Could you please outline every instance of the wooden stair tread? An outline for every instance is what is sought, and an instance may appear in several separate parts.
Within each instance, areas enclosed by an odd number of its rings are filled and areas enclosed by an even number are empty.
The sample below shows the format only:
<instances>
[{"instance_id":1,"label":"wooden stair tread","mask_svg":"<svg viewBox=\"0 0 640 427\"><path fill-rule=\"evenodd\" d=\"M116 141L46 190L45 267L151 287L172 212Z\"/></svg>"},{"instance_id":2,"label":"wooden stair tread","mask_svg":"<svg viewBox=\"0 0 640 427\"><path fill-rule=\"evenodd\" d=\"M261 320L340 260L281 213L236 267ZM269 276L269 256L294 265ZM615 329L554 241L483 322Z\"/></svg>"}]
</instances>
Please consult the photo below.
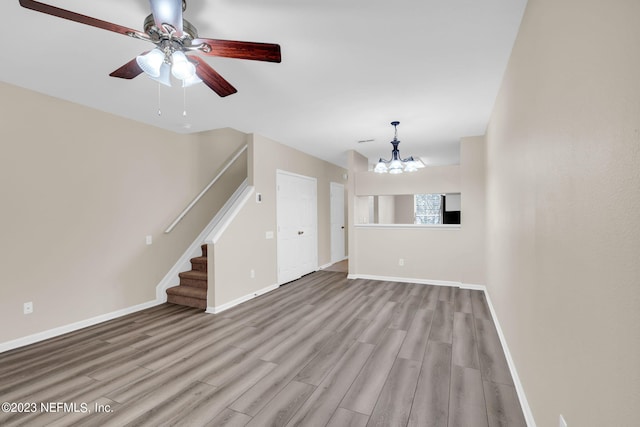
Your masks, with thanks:
<instances>
[{"instance_id":1,"label":"wooden stair tread","mask_svg":"<svg viewBox=\"0 0 640 427\"><path fill-rule=\"evenodd\" d=\"M192 270L188 271L179 273L179 277L202 280L207 280L207 277L208 273L203 271Z\"/></svg>"},{"instance_id":2,"label":"wooden stair tread","mask_svg":"<svg viewBox=\"0 0 640 427\"><path fill-rule=\"evenodd\" d=\"M203 288L194 287L190 286L181 285L169 288L166 291L168 295L177 295L189 297L194 298L198 298L206 300L207 296L207 290Z\"/></svg>"}]
</instances>

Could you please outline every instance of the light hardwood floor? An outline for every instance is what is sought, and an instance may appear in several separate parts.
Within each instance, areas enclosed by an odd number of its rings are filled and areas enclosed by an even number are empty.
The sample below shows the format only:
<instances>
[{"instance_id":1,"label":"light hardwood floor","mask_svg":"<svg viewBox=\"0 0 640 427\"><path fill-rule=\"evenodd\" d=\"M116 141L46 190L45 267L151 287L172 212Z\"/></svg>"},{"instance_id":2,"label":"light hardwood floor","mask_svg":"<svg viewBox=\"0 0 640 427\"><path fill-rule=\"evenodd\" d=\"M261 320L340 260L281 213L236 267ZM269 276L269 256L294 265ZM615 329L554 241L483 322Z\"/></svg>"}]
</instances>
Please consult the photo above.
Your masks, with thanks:
<instances>
[{"instance_id":1,"label":"light hardwood floor","mask_svg":"<svg viewBox=\"0 0 640 427\"><path fill-rule=\"evenodd\" d=\"M320 271L215 316L188 308L166 304L43 342L0 354L0 401L19 404L36 403L35 413L0 413L0 425L53 426L151 426L170 425L203 426L526 426L523 415L489 310L482 292L443 287L363 280L348 280L342 272ZM47 413L40 404L53 405Z\"/></svg>"}]
</instances>

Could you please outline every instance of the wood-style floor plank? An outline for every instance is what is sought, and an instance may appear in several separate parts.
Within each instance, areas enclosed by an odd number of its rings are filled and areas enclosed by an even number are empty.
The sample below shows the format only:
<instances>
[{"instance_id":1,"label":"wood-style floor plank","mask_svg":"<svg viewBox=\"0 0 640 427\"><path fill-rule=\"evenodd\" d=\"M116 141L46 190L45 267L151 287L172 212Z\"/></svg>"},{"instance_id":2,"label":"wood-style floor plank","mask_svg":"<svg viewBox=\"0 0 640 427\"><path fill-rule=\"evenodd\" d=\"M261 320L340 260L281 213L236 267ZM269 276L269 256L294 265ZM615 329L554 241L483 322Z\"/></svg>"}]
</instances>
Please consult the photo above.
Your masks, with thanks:
<instances>
[{"instance_id":1,"label":"wood-style floor plank","mask_svg":"<svg viewBox=\"0 0 640 427\"><path fill-rule=\"evenodd\" d=\"M73 405L88 405L90 412L64 412L0 413L0 425L5 426L237 426L400 426L525 426L524 418L484 293L439 286L346 278L346 273L318 271L215 316L192 308L165 304L18 349L0 354L0 401L62 402ZM104 410L96 413L95 404Z\"/></svg>"},{"instance_id":2,"label":"wood-style floor plank","mask_svg":"<svg viewBox=\"0 0 640 427\"><path fill-rule=\"evenodd\" d=\"M478 353L483 379L490 381L510 385L514 385L507 362L496 330L492 320L475 318L476 333L478 344Z\"/></svg>"},{"instance_id":3,"label":"wood-style floor plank","mask_svg":"<svg viewBox=\"0 0 640 427\"><path fill-rule=\"evenodd\" d=\"M237 412L230 409L224 409L219 415L204 426L205 427L244 427L250 422L252 418L248 415Z\"/></svg>"},{"instance_id":4,"label":"wood-style floor plank","mask_svg":"<svg viewBox=\"0 0 640 427\"><path fill-rule=\"evenodd\" d=\"M248 425L250 427L256 427L268 425L281 426L285 425L313 392L315 390L315 386L295 381L291 381L285 386L283 390L279 393L261 410L256 415Z\"/></svg>"},{"instance_id":5,"label":"wood-style floor plank","mask_svg":"<svg viewBox=\"0 0 640 427\"><path fill-rule=\"evenodd\" d=\"M232 404L229 407L239 412L254 416L278 393L294 378L300 370L316 356L322 347L333 334L333 332L324 330L319 330L313 335L308 337L295 351L291 353L278 364L276 368L259 381Z\"/></svg>"},{"instance_id":6,"label":"wood-style floor plank","mask_svg":"<svg viewBox=\"0 0 640 427\"><path fill-rule=\"evenodd\" d=\"M357 336L359 336L367 325L367 322L361 319L353 319L345 329L336 333L319 352L317 356L306 365L297 375L294 379L303 382L314 385L319 385L325 377L336 365L336 364L351 347L354 347L354 342Z\"/></svg>"},{"instance_id":7,"label":"wood-style floor plank","mask_svg":"<svg viewBox=\"0 0 640 427\"><path fill-rule=\"evenodd\" d=\"M429 336L429 340L443 342L451 344L452 342L453 326L453 317L454 311L451 303L441 300L437 302Z\"/></svg>"},{"instance_id":8,"label":"wood-style floor plank","mask_svg":"<svg viewBox=\"0 0 640 427\"><path fill-rule=\"evenodd\" d=\"M413 401L416 385L420 371L421 366L420 362L407 359L397 358L380 395L368 422L368 426L374 427L405 426L408 421Z\"/></svg>"},{"instance_id":9,"label":"wood-style floor plank","mask_svg":"<svg viewBox=\"0 0 640 427\"><path fill-rule=\"evenodd\" d=\"M470 294L472 309L475 318L479 318L488 320L492 319L489 307L484 293L480 291L475 290L471 291L470 290Z\"/></svg>"},{"instance_id":10,"label":"wood-style floor plank","mask_svg":"<svg viewBox=\"0 0 640 427\"><path fill-rule=\"evenodd\" d=\"M449 419L448 427L487 427L488 423L486 405L485 405L483 384L481 374L479 370L453 365L451 379Z\"/></svg>"},{"instance_id":11,"label":"wood-style floor plank","mask_svg":"<svg viewBox=\"0 0 640 427\"><path fill-rule=\"evenodd\" d=\"M343 408L338 408L327 426L328 427L366 427L369 417L363 414L347 410Z\"/></svg>"},{"instance_id":12,"label":"wood-style floor plank","mask_svg":"<svg viewBox=\"0 0 640 427\"><path fill-rule=\"evenodd\" d=\"M377 401L379 395L386 381L404 339L406 335L406 331L388 329L381 340L371 357L344 398L340 406L347 409L364 414L370 415Z\"/></svg>"},{"instance_id":13,"label":"wood-style floor plank","mask_svg":"<svg viewBox=\"0 0 640 427\"><path fill-rule=\"evenodd\" d=\"M454 301L454 311L456 312L473 313L472 308L471 295L471 291L468 289L461 289L459 288L455 290Z\"/></svg>"},{"instance_id":14,"label":"wood-style floor plank","mask_svg":"<svg viewBox=\"0 0 640 427\"><path fill-rule=\"evenodd\" d=\"M526 427L526 422L514 386L484 381L484 394L487 408L489 427Z\"/></svg>"},{"instance_id":15,"label":"wood-style floor plank","mask_svg":"<svg viewBox=\"0 0 640 427\"><path fill-rule=\"evenodd\" d=\"M427 345L416 390L408 424L411 427L446 427L448 423L451 373L451 345L431 340Z\"/></svg>"},{"instance_id":16,"label":"wood-style floor plank","mask_svg":"<svg viewBox=\"0 0 640 427\"><path fill-rule=\"evenodd\" d=\"M479 369L479 365L474 327L474 320L472 314L461 312L454 312L453 339L453 347L452 345L453 356L452 363L456 365L470 368Z\"/></svg>"},{"instance_id":17,"label":"wood-style floor plank","mask_svg":"<svg viewBox=\"0 0 640 427\"><path fill-rule=\"evenodd\" d=\"M328 422L364 365L369 358L373 350L374 345L358 342L347 350L331 372L320 384L315 391L287 425L289 427L295 426L320 425L324 425Z\"/></svg>"},{"instance_id":18,"label":"wood-style floor plank","mask_svg":"<svg viewBox=\"0 0 640 427\"><path fill-rule=\"evenodd\" d=\"M408 331L405 339L397 357L419 361L423 359L431 327L432 320L434 314L434 310L421 309L417 311L411 326Z\"/></svg>"}]
</instances>

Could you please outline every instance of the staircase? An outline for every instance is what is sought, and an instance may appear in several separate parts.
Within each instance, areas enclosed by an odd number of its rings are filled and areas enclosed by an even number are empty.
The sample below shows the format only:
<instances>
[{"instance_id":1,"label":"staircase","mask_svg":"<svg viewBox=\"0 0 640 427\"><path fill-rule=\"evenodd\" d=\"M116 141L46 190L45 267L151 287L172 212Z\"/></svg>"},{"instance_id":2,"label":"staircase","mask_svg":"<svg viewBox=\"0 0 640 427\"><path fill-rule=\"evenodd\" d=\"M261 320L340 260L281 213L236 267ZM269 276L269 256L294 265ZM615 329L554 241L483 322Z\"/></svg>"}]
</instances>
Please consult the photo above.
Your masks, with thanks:
<instances>
[{"instance_id":1,"label":"staircase","mask_svg":"<svg viewBox=\"0 0 640 427\"><path fill-rule=\"evenodd\" d=\"M167 296L167 302L201 309L207 309L207 244L201 245L202 256L193 258L190 261L193 268L189 271L179 273L180 282L178 286L171 287L166 290Z\"/></svg>"}]
</instances>

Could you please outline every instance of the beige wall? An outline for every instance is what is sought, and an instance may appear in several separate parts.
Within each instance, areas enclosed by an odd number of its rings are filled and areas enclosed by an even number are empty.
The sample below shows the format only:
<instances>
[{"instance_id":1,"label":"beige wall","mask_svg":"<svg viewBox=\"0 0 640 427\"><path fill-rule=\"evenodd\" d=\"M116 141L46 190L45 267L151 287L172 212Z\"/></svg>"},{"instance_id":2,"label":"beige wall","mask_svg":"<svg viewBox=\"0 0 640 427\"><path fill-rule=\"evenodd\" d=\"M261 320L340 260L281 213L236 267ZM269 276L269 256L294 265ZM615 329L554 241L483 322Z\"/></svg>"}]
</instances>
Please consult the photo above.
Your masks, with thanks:
<instances>
[{"instance_id":1,"label":"beige wall","mask_svg":"<svg viewBox=\"0 0 640 427\"><path fill-rule=\"evenodd\" d=\"M415 206L414 205L414 195L398 195L394 197L395 205L395 223L400 224L413 224L415 220L414 213Z\"/></svg>"},{"instance_id":2,"label":"beige wall","mask_svg":"<svg viewBox=\"0 0 640 427\"><path fill-rule=\"evenodd\" d=\"M488 289L538 426L557 426L559 414L563 414L569 426L640 426L640 210L640 2L634 0L590 1L578 0L530 0L493 112L487 134L487 155Z\"/></svg>"},{"instance_id":3,"label":"beige wall","mask_svg":"<svg viewBox=\"0 0 640 427\"><path fill-rule=\"evenodd\" d=\"M0 343L59 327L154 300L156 286L210 219L218 201L208 195L168 236L162 232L213 176L218 165L245 140L246 135L229 129L188 136L171 133L15 87L0 83L0 201L2 205L0 227L0 262L2 266L0 292ZM22 314L23 302L33 301L34 313L27 315ZM153 246L145 245L145 235L153 235Z\"/></svg>"},{"instance_id":4,"label":"beige wall","mask_svg":"<svg viewBox=\"0 0 640 427\"><path fill-rule=\"evenodd\" d=\"M253 155L251 173L256 192L262 194L263 202L257 203L253 197L243 209L215 246L215 296L210 291L207 304L211 307L219 306L257 291L277 284L276 209L276 171L281 170L317 178L318 216L318 265L322 266L331 263L330 224L330 182L345 184L344 174L346 170L293 149L262 136L253 134L250 138L250 151ZM265 239L266 231L274 232L274 239ZM250 277L250 269L255 270L255 278Z\"/></svg>"},{"instance_id":5,"label":"beige wall","mask_svg":"<svg viewBox=\"0 0 640 427\"><path fill-rule=\"evenodd\" d=\"M486 284L486 202L485 179L486 166L485 161L485 142L483 137L468 137L461 139L460 150L460 156L461 166L460 170L461 180L460 194L461 208L461 239L463 243L460 249L460 257L465 266L462 270L462 282L473 284Z\"/></svg>"},{"instance_id":6,"label":"beige wall","mask_svg":"<svg viewBox=\"0 0 640 427\"><path fill-rule=\"evenodd\" d=\"M484 250L485 241L484 140L481 136L461 139L461 165L426 168L410 174L392 175L361 171L355 173L355 200L364 199L363 195L372 194L461 193L462 205L462 224L460 228L408 227L385 228L381 227L355 227L354 234L356 249L350 256L350 275L378 276L448 282L460 282L473 285L485 285ZM362 215L362 211L354 213L357 219ZM404 259L404 266L399 265L399 259ZM359 207L354 203L354 210Z\"/></svg>"},{"instance_id":7,"label":"beige wall","mask_svg":"<svg viewBox=\"0 0 640 427\"><path fill-rule=\"evenodd\" d=\"M367 197L356 197L356 175L360 172L368 170L368 159L364 156L354 150L349 150L347 154L348 171L348 178L346 190L347 197L348 225L348 242L349 240L348 250L349 260L348 264L349 274L354 274L358 269L358 259L356 255L359 252L358 243L355 237L355 224L360 223L368 223L370 219L369 216L369 206Z\"/></svg>"},{"instance_id":8,"label":"beige wall","mask_svg":"<svg viewBox=\"0 0 640 427\"><path fill-rule=\"evenodd\" d=\"M391 224L395 223L395 200L394 196L388 196L383 195L374 197L376 201L374 204L376 208L377 218L377 223L384 224Z\"/></svg>"},{"instance_id":9,"label":"beige wall","mask_svg":"<svg viewBox=\"0 0 640 427\"><path fill-rule=\"evenodd\" d=\"M435 166L423 168L415 172L396 175L375 173L366 169L355 173L355 183L358 195L387 195L432 193L443 192L441 193L459 192L460 184L460 170L458 165L450 166Z\"/></svg>"}]
</instances>

